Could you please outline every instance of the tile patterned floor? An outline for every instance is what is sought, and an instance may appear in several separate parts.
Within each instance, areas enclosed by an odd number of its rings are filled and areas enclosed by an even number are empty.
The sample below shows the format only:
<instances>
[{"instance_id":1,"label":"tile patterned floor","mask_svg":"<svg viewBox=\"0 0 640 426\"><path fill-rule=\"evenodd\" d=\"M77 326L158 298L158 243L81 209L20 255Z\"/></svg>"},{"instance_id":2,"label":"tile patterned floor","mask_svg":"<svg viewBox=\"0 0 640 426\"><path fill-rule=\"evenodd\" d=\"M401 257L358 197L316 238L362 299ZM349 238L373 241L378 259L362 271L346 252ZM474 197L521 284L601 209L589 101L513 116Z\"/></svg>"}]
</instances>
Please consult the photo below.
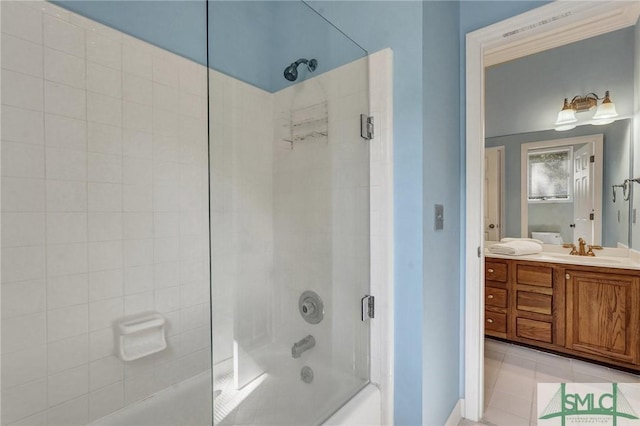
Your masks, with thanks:
<instances>
[{"instance_id":1,"label":"tile patterned floor","mask_svg":"<svg viewBox=\"0 0 640 426\"><path fill-rule=\"evenodd\" d=\"M485 338L485 412L483 420L484 424L500 426L536 425L536 383L580 382L585 383L617 382L622 383L640 383L640 376L593 364ZM464 420L460 425L469 426L479 424Z\"/></svg>"}]
</instances>

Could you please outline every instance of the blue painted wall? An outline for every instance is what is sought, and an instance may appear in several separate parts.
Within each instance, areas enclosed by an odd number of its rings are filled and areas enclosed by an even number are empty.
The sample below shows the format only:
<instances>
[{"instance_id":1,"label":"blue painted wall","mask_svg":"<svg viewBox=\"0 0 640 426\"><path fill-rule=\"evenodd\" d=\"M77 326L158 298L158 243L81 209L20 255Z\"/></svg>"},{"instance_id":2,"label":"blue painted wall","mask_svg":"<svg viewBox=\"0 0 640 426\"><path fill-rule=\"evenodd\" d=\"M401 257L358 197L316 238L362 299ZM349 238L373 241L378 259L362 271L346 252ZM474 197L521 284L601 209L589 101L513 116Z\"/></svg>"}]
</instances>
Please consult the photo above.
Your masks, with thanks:
<instances>
[{"instance_id":1,"label":"blue painted wall","mask_svg":"<svg viewBox=\"0 0 640 426\"><path fill-rule=\"evenodd\" d=\"M482 28L525 12L550 2L545 0L524 0L520 1L504 0L501 1L473 0L460 1L460 32L462 37L469 32ZM464 43L464 38L461 38L461 42Z\"/></svg>"},{"instance_id":2,"label":"blue painted wall","mask_svg":"<svg viewBox=\"0 0 640 426\"><path fill-rule=\"evenodd\" d=\"M222 1L214 0L209 5L210 67L270 92L275 92L303 80L308 77L315 76L365 56L367 52L316 13L313 9L299 1ZM318 61L317 69L311 74L304 65L298 67L299 76L297 82L290 82L283 77L284 69L299 58L309 59L314 58Z\"/></svg>"},{"instance_id":3,"label":"blue painted wall","mask_svg":"<svg viewBox=\"0 0 640 426\"><path fill-rule=\"evenodd\" d=\"M423 85L424 89L423 110L423 174L424 225L423 238L424 248L423 311L423 424L434 425L444 424L460 397L460 318L459 302L461 289L460 270L460 191L461 183L459 129L460 123L459 98L460 92L458 76L459 64L459 35L458 30L459 6L458 2L438 1L425 1L423 7ZM444 208L444 230L438 231L434 229L435 216L433 204L442 204Z\"/></svg>"},{"instance_id":4,"label":"blue painted wall","mask_svg":"<svg viewBox=\"0 0 640 426\"><path fill-rule=\"evenodd\" d=\"M274 11L275 19L273 30L273 43L270 51L273 57L274 65L271 71L271 91L276 91L294 84L307 76L314 76L367 56L368 52L324 19L310 7L300 1L275 1L270 3ZM318 67L313 73L309 73L304 65L298 67L299 79L295 82L290 82L283 77L284 68L299 58L316 58L318 62ZM351 34L350 28L346 33Z\"/></svg>"},{"instance_id":5,"label":"blue painted wall","mask_svg":"<svg viewBox=\"0 0 640 426\"><path fill-rule=\"evenodd\" d=\"M273 29L275 18L270 2L260 1L211 1L209 5L209 59L211 68L268 91L271 89L272 74L270 71L273 67L272 45L274 40Z\"/></svg>"},{"instance_id":6,"label":"blue painted wall","mask_svg":"<svg viewBox=\"0 0 640 426\"><path fill-rule=\"evenodd\" d=\"M330 24L309 7L300 1L234 1L214 0L209 2L209 37L210 67L267 91L274 92L292 84L283 77L284 68L299 58L318 58L318 66L314 76L366 56L367 52ZM76 0L52 0L57 4L68 9L202 64L207 64L206 4L204 0L131 1L113 0L80 1ZM299 82L310 74L302 65L299 69Z\"/></svg>"},{"instance_id":7,"label":"blue painted wall","mask_svg":"<svg viewBox=\"0 0 640 426\"><path fill-rule=\"evenodd\" d=\"M549 129L553 129L557 114L561 108L563 99L594 92L603 97L606 90L610 90L612 99L615 103L617 111L622 117L629 117L633 115L634 39L634 27L629 27L532 55L488 68L486 72L486 96L485 125L486 137L490 137ZM593 116L594 111L576 114L579 120L588 120Z\"/></svg>"}]
</instances>

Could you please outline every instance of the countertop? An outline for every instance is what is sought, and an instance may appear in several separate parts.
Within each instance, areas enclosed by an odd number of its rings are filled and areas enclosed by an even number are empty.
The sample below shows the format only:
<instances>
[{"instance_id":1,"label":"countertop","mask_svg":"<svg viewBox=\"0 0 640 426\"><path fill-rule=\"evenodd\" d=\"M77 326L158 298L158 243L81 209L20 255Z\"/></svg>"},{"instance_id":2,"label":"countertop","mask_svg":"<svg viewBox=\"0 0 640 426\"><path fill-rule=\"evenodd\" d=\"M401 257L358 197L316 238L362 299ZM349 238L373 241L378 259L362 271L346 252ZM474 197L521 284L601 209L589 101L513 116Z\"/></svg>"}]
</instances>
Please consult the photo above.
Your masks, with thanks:
<instances>
[{"instance_id":1,"label":"countertop","mask_svg":"<svg viewBox=\"0 0 640 426\"><path fill-rule=\"evenodd\" d=\"M540 254L513 256L490 253L487 247L498 242L486 242L486 246L484 251L485 257L490 258L510 259L532 261L564 264L586 266L592 266L623 269L640 270L640 252L631 249L623 248L605 248L601 250L595 250L596 257L588 256L584 256L568 255L571 250L558 245L542 244L543 250Z\"/></svg>"}]
</instances>

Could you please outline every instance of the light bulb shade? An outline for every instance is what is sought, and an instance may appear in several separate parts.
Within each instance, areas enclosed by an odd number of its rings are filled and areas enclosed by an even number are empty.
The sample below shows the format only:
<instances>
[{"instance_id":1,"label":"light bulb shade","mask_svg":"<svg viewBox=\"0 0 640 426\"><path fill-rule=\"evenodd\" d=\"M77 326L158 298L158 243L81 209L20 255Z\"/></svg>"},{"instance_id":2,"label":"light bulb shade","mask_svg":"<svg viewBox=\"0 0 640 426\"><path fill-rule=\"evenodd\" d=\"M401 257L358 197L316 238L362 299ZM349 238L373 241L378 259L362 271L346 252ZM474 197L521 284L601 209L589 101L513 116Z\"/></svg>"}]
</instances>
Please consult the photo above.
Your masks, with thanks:
<instances>
[{"instance_id":1,"label":"light bulb shade","mask_svg":"<svg viewBox=\"0 0 640 426\"><path fill-rule=\"evenodd\" d=\"M618 116L615 105L612 101L607 103L602 103L598 108L592 119L594 123L595 122L603 120L609 120L614 118Z\"/></svg>"},{"instance_id":2,"label":"light bulb shade","mask_svg":"<svg viewBox=\"0 0 640 426\"><path fill-rule=\"evenodd\" d=\"M556 131L565 131L574 129L577 126L574 124L567 124L563 125L557 126L555 128Z\"/></svg>"},{"instance_id":3,"label":"light bulb shade","mask_svg":"<svg viewBox=\"0 0 640 426\"><path fill-rule=\"evenodd\" d=\"M577 122L577 119L575 115L575 111L574 110L569 108L570 109L564 109L559 112L555 124L555 126L562 126Z\"/></svg>"}]
</instances>

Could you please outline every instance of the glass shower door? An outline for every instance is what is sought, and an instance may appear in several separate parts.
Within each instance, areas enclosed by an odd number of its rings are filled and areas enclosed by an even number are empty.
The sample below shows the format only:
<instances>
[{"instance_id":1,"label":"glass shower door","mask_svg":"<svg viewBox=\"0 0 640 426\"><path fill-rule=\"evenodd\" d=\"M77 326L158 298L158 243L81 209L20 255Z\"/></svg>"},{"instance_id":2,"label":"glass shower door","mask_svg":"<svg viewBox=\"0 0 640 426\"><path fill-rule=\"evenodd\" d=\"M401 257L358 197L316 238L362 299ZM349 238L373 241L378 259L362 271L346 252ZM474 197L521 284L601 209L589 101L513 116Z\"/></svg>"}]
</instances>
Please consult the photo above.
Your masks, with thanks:
<instances>
[{"instance_id":1,"label":"glass shower door","mask_svg":"<svg viewBox=\"0 0 640 426\"><path fill-rule=\"evenodd\" d=\"M369 382L369 324L361 319L361 302L369 288L369 193L369 142L360 137L360 115L368 113L368 68L367 53L303 2L213 2L209 4L211 233L214 405L215 424L320 424Z\"/></svg>"}]
</instances>

